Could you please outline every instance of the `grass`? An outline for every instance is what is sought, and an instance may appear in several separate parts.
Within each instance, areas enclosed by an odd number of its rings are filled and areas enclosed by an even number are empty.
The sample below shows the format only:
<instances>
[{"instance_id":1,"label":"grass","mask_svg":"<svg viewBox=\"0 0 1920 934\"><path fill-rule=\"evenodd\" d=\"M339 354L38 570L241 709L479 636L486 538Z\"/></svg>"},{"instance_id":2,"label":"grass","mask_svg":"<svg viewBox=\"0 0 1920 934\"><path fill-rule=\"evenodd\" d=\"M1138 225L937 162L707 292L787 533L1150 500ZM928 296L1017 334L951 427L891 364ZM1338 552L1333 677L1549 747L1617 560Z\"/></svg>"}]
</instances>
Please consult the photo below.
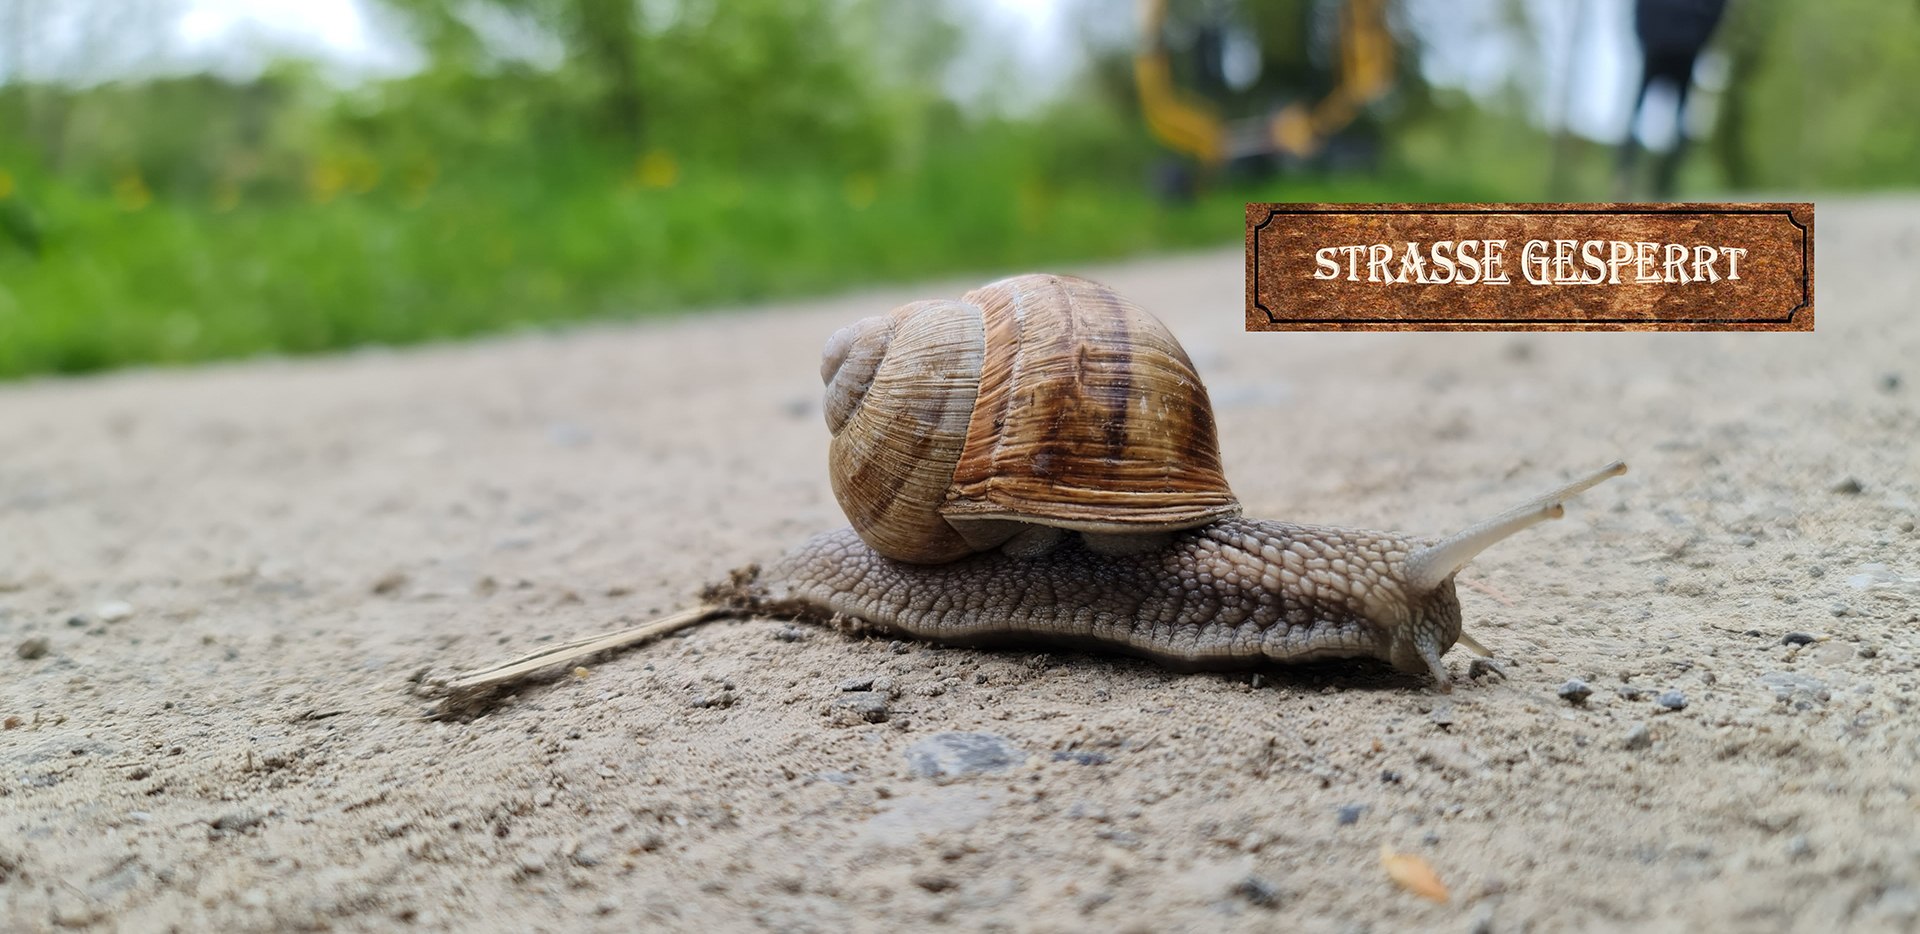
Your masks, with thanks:
<instances>
[{"instance_id":1,"label":"grass","mask_svg":"<svg viewBox=\"0 0 1920 934\"><path fill-rule=\"evenodd\" d=\"M888 178L814 170L713 174L665 163L478 168L420 184L372 184L359 194L332 186L253 200L155 197L131 180L95 193L55 182L24 183L0 209L33 203L38 253L0 232L0 378L42 373L80 373L134 364L169 364L271 353L311 353L366 344L405 344L592 318L625 317L824 292L865 283L1064 263L1239 240L1245 200L1381 200L1408 190L1393 180L1284 179L1264 187L1215 190L1181 206L1159 202L1141 186L1044 184L1014 149L954 152L916 175Z\"/></svg>"}]
</instances>

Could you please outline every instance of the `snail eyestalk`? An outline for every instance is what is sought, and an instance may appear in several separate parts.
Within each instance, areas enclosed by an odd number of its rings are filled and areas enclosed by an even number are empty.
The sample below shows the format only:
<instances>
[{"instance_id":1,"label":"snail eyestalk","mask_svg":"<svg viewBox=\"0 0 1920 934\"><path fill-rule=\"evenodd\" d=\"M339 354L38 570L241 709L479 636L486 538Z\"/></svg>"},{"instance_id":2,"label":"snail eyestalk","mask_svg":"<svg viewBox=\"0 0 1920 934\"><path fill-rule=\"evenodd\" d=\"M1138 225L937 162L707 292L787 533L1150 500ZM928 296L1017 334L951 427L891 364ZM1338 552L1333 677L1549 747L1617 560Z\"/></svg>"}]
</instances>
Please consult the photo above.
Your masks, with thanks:
<instances>
[{"instance_id":1,"label":"snail eyestalk","mask_svg":"<svg viewBox=\"0 0 1920 934\"><path fill-rule=\"evenodd\" d=\"M1405 584L1413 593L1425 593L1441 585L1486 548L1542 521L1559 518L1564 515L1564 501L1606 480L1626 472L1627 466L1623 461L1616 461L1580 479L1492 518L1476 524L1409 556L1404 563Z\"/></svg>"},{"instance_id":2,"label":"snail eyestalk","mask_svg":"<svg viewBox=\"0 0 1920 934\"><path fill-rule=\"evenodd\" d=\"M1469 634L1462 632L1456 637L1456 643L1462 646L1472 653L1482 658L1493 658L1493 653Z\"/></svg>"},{"instance_id":3,"label":"snail eyestalk","mask_svg":"<svg viewBox=\"0 0 1920 934\"><path fill-rule=\"evenodd\" d=\"M1442 656L1444 651L1440 645L1437 636L1430 631L1424 630L1414 636L1414 644L1421 658L1427 666L1435 682L1437 689L1444 693L1452 691L1450 675Z\"/></svg>"}]
</instances>

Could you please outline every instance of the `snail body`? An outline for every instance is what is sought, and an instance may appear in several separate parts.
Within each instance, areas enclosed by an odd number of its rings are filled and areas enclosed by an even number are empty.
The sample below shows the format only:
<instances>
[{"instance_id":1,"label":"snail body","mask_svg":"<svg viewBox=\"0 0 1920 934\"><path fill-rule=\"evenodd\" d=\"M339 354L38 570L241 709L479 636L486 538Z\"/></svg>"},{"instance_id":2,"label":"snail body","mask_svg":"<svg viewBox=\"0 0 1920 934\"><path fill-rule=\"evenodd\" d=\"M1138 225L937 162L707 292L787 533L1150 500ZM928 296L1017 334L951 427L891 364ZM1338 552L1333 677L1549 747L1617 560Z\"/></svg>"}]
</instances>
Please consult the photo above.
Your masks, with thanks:
<instances>
[{"instance_id":1,"label":"snail body","mask_svg":"<svg viewBox=\"0 0 1920 934\"><path fill-rule=\"evenodd\" d=\"M920 638L977 645L1032 642L1107 650L1142 656L1177 670L1232 669L1336 657L1380 657L1404 669L1423 670L1460 636L1460 614L1451 579L1417 601L1407 599L1389 573L1413 548L1394 535L1235 518L1176 533L1154 549L1113 555L1070 541L1037 556L987 552L941 565L916 565L880 556L848 529L817 536L788 554L766 577L772 601L865 620ZM1401 622L1392 628L1375 623L1383 615Z\"/></svg>"},{"instance_id":2,"label":"snail body","mask_svg":"<svg viewBox=\"0 0 1920 934\"><path fill-rule=\"evenodd\" d=\"M1141 655L1179 669L1228 668L1336 657L1373 657L1449 684L1443 653L1465 638L1452 576L1481 549L1528 526L1561 514L1563 500L1626 469L1619 462L1447 539L1244 519L1223 475L1206 391L1177 340L1151 315L1097 283L1063 276L1029 275L994 282L953 301L917 302L836 332L822 356L833 487L854 526L815 537L787 554L760 582L761 609L854 617L915 637L967 643L1033 642L1090 646Z\"/></svg>"},{"instance_id":3,"label":"snail body","mask_svg":"<svg viewBox=\"0 0 1920 934\"><path fill-rule=\"evenodd\" d=\"M1175 669L1219 669L1334 658L1377 658L1402 671L1429 674L1442 691L1451 683L1443 656L1455 643L1488 654L1464 632L1453 576L1484 548L1563 512L1563 501L1627 469L1618 461L1451 536L1435 537L1244 518L1223 474L1207 392L1178 341L1151 315L1097 283L1063 276L1030 275L1001 280L952 300L916 302L836 331L822 354L832 486L852 526L813 537L772 565L709 590L709 603L623 631L541 650L526 658L462 676L450 685L454 696L472 696L546 666L741 612L815 618L851 617L914 637L970 644L1021 642L1098 648L1145 656Z\"/></svg>"}]
</instances>

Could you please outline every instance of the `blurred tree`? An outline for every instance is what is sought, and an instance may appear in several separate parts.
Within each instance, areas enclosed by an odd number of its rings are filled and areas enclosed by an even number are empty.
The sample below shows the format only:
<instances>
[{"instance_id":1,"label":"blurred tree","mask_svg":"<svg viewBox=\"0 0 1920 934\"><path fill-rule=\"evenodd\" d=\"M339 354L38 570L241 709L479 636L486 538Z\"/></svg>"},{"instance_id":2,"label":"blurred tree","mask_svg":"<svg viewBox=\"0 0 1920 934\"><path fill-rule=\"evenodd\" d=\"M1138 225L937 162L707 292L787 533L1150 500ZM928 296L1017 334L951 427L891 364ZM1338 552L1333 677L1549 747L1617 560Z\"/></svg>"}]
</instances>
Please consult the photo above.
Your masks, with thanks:
<instances>
[{"instance_id":1,"label":"blurred tree","mask_svg":"<svg viewBox=\"0 0 1920 934\"><path fill-rule=\"evenodd\" d=\"M0 28L5 34L0 49L0 79L6 83L0 98L0 145L14 140L32 147L46 164L59 166L68 150L67 129L74 112L63 104L72 100L49 101L48 85L96 85L130 73L148 71L169 52L173 34L167 27L180 13L185 0L149 0L131 5L120 0L0 0Z\"/></svg>"},{"instance_id":2,"label":"blurred tree","mask_svg":"<svg viewBox=\"0 0 1920 934\"><path fill-rule=\"evenodd\" d=\"M1911 89L1920 86L1920 4L1862 0L1830 0L1819 4L1778 3L1747 92L1766 106L1749 108L1742 118L1740 144L1750 156L1754 180L1757 185L1786 187L1893 185L1910 186L1920 181L1920 98Z\"/></svg>"},{"instance_id":3,"label":"blurred tree","mask_svg":"<svg viewBox=\"0 0 1920 934\"><path fill-rule=\"evenodd\" d=\"M1751 190L1756 184L1754 161L1746 140L1753 115L1753 89L1765 63L1769 38L1777 29L1781 4L1776 0L1742 0L1732 6L1726 23L1722 25L1720 47L1726 56L1727 66L1725 86L1720 95L1718 116L1711 134L1709 145L1728 185L1736 190Z\"/></svg>"},{"instance_id":4,"label":"blurred tree","mask_svg":"<svg viewBox=\"0 0 1920 934\"><path fill-rule=\"evenodd\" d=\"M518 50L510 47L516 38L560 42L571 75L587 79L597 100L598 121L609 133L629 147L637 148L643 143L643 93L640 60L642 40L635 0L380 0L407 23L414 38L429 52L434 67L446 72L476 74L490 71Z\"/></svg>"},{"instance_id":5,"label":"blurred tree","mask_svg":"<svg viewBox=\"0 0 1920 934\"><path fill-rule=\"evenodd\" d=\"M540 97L538 122L575 113L574 134L611 143L630 153L657 150L733 163L774 162L825 155L878 164L910 144L919 131L912 124L945 99L939 82L957 47L959 33L942 3L894 4L876 0L699 0L643 3L626 0L381 0L430 55L429 73L401 95L441 104L456 96L478 112L502 107L498 75L512 74L512 95ZM523 52L547 43L559 47L558 63L550 68ZM476 123L491 122L488 114L474 113Z\"/></svg>"}]
</instances>

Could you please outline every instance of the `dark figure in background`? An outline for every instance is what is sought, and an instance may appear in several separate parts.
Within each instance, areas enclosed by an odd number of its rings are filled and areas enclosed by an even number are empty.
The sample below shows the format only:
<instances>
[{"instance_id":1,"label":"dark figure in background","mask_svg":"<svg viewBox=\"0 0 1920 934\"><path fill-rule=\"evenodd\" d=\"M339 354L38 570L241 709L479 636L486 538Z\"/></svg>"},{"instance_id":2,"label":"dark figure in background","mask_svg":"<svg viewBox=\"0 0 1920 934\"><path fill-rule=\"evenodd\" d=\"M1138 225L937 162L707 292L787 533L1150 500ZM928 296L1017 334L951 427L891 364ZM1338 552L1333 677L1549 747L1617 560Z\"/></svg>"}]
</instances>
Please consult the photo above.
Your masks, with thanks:
<instances>
[{"instance_id":1,"label":"dark figure in background","mask_svg":"<svg viewBox=\"0 0 1920 934\"><path fill-rule=\"evenodd\" d=\"M1713 34L1724 12L1727 0L1635 0L1635 32L1644 56L1643 76L1618 158L1617 181L1623 193L1631 190L1633 173L1641 147L1635 131L1650 90L1656 83L1672 87L1675 95L1675 134L1672 146L1659 156L1655 169L1654 196L1663 199L1671 197L1677 172L1685 147L1685 109L1696 59Z\"/></svg>"}]
</instances>

